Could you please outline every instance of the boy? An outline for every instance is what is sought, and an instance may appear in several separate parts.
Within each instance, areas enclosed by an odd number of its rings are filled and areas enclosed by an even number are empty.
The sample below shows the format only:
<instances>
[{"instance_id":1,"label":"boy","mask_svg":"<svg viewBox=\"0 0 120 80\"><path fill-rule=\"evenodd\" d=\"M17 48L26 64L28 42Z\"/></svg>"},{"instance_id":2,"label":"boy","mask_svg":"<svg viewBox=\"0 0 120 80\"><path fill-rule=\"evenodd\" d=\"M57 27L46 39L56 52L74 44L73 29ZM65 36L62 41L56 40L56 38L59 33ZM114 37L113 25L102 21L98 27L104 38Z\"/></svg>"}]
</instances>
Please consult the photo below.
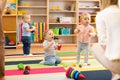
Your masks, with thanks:
<instances>
[{"instance_id":1,"label":"boy","mask_svg":"<svg viewBox=\"0 0 120 80\"><path fill-rule=\"evenodd\" d=\"M31 37L31 33L33 30L34 32L36 28L34 27L31 28L30 24L31 18L32 17L28 14L24 14L22 18L23 19L22 30L22 39L23 47L23 51L24 55L33 55L31 54L30 54L30 50L31 40L30 35Z\"/></svg>"}]
</instances>

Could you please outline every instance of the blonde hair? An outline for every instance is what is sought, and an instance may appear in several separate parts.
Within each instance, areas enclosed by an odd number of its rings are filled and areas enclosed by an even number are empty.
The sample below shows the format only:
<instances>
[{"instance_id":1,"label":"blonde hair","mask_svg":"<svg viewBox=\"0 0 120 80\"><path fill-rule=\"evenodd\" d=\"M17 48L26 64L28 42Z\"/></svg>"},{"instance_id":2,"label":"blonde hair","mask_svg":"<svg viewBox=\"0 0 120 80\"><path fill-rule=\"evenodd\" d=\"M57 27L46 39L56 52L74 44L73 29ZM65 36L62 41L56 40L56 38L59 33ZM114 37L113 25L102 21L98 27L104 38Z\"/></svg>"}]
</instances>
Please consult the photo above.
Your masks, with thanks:
<instances>
[{"instance_id":1,"label":"blonde hair","mask_svg":"<svg viewBox=\"0 0 120 80\"><path fill-rule=\"evenodd\" d=\"M49 29L47 31L46 29L43 33L43 37L45 40L46 35L49 31L53 31Z\"/></svg>"},{"instance_id":2,"label":"blonde hair","mask_svg":"<svg viewBox=\"0 0 120 80\"><path fill-rule=\"evenodd\" d=\"M110 6L111 5L118 5L119 0L118 2L118 0L101 0L101 5L102 9L106 9L105 8Z\"/></svg>"},{"instance_id":3,"label":"blonde hair","mask_svg":"<svg viewBox=\"0 0 120 80\"><path fill-rule=\"evenodd\" d=\"M86 12L83 12L80 17L80 19L83 19L87 16L91 17L90 16L90 14Z\"/></svg>"},{"instance_id":4,"label":"blonde hair","mask_svg":"<svg viewBox=\"0 0 120 80\"><path fill-rule=\"evenodd\" d=\"M29 14L23 14L22 17L23 20L26 16L32 16Z\"/></svg>"}]
</instances>

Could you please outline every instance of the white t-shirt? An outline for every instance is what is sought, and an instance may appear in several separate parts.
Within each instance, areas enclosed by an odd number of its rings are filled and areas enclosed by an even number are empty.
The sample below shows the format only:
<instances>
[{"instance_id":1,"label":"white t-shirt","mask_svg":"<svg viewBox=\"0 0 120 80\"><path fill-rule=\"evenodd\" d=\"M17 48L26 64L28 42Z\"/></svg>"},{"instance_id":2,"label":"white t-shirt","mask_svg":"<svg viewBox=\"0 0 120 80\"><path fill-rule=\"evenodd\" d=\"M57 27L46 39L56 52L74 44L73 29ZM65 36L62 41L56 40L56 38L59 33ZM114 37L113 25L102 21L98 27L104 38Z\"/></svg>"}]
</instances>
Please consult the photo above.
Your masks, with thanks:
<instances>
[{"instance_id":1,"label":"white t-shirt","mask_svg":"<svg viewBox=\"0 0 120 80\"><path fill-rule=\"evenodd\" d=\"M30 28L30 25L28 23L24 23L23 21L22 28L22 36L26 36L30 37L31 36L31 32L26 31L26 28Z\"/></svg>"},{"instance_id":2,"label":"white t-shirt","mask_svg":"<svg viewBox=\"0 0 120 80\"><path fill-rule=\"evenodd\" d=\"M45 56L55 56L56 55L55 46L56 46L55 41L54 43L49 49L45 51ZM49 44L51 43L47 40L46 39L43 43L43 47L45 47Z\"/></svg>"}]
</instances>

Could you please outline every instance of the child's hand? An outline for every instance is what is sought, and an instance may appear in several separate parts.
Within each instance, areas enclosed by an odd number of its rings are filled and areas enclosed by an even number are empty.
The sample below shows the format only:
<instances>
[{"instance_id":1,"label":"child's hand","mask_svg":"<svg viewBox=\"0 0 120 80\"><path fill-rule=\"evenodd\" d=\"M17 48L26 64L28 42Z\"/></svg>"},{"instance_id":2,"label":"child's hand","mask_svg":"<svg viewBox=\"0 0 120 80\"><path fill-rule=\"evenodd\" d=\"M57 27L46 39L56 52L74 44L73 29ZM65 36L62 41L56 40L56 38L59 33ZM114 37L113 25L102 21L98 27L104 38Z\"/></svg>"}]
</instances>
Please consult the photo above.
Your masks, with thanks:
<instances>
[{"instance_id":1,"label":"child's hand","mask_svg":"<svg viewBox=\"0 0 120 80\"><path fill-rule=\"evenodd\" d=\"M58 41L58 44L62 44L62 40L60 38Z\"/></svg>"},{"instance_id":2,"label":"child's hand","mask_svg":"<svg viewBox=\"0 0 120 80\"><path fill-rule=\"evenodd\" d=\"M79 32L78 28L77 30L76 28L74 31L75 34Z\"/></svg>"},{"instance_id":3,"label":"child's hand","mask_svg":"<svg viewBox=\"0 0 120 80\"><path fill-rule=\"evenodd\" d=\"M79 32L80 31L78 27L74 30L74 32L75 34Z\"/></svg>"},{"instance_id":4,"label":"child's hand","mask_svg":"<svg viewBox=\"0 0 120 80\"><path fill-rule=\"evenodd\" d=\"M94 37L96 35L93 33L89 33L89 36Z\"/></svg>"},{"instance_id":5,"label":"child's hand","mask_svg":"<svg viewBox=\"0 0 120 80\"><path fill-rule=\"evenodd\" d=\"M36 27L32 27L32 28L35 32L36 28Z\"/></svg>"},{"instance_id":6,"label":"child's hand","mask_svg":"<svg viewBox=\"0 0 120 80\"><path fill-rule=\"evenodd\" d=\"M54 40L53 39L50 43L50 45L53 45L54 44Z\"/></svg>"}]
</instances>

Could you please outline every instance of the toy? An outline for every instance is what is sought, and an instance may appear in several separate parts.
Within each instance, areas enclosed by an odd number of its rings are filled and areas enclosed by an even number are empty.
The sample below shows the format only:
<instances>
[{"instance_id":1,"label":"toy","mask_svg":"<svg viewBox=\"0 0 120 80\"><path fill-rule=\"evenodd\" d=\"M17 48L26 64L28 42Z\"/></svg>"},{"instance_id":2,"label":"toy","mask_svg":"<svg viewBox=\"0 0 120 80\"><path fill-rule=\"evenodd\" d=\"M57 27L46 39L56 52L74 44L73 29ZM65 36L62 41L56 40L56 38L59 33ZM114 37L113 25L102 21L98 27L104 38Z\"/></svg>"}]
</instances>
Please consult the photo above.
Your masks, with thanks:
<instances>
[{"instance_id":1,"label":"toy","mask_svg":"<svg viewBox=\"0 0 120 80\"><path fill-rule=\"evenodd\" d=\"M57 7L58 12L61 8L60 6L57 6Z\"/></svg>"},{"instance_id":2,"label":"toy","mask_svg":"<svg viewBox=\"0 0 120 80\"><path fill-rule=\"evenodd\" d=\"M15 44L15 42L13 41L9 41L8 45L10 46L14 46Z\"/></svg>"},{"instance_id":3,"label":"toy","mask_svg":"<svg viewBox=\"0 0 120 80\"><path fill-rule=\"evenodd\" d=\"M52 9L53 11L57 9L56 8L55 6L52 6Z\"/></svg>"},{"instance_id":4,"label":"toy","mask_svg":"<svg viewBox=\"0 0 120 80\"><path fill-rule=\"evenodd\" d=\"M61 43L62 45L62 41L63 40L59 39L58 40L57 50L61 50L61 45L62 47Z\"/></svg>"},{"instance_id":5,"label":"toy","mask_svg":"<svg viewBox=\"0 0 120 80\"><path fill-rule=\"evenodd\" d=\"M30 71L28 70L24 70L24 74L30 74Z\"/></svg>"},{"instance_id":6,"label":"toy","mask_svg":"<svg viewBox=\"0 0 120 80\"><path fill-rule=\"evenodd\" d=\"M18 6L21 6L21 0L18 0Z\"/></svg>"},{"instance_id":7,"label":"toy","mask_svg":"<svg viewBox=\"0 0 120 80\"><path fill-rule=\"evenodd\" d=\"M24 6L29 6L29 4L28 3L24 3Z\"/></svg>"},{"instance_id":8,"label":"toy","mask_svg":"<svg viewBox=\"0 0 120 80\"><path fill-rule=\"evenodd\" d=\"M25 70L29 70L30 71L31 70L30 66L25 66Z\"/></svg>"},{"instance_id":9,"label":"toy","mask_svg":"<svg viewBox=\"0 0 120 80\"><path fill-rule=\"evenodd\" d=\"M67 65L63 62L60 64L64 67L67 67Z\"/></svg>"},{"instance_id":10,"label":"toy","mask_svg":"<svg viewBox=\"0 0 120 80\"><path fill-rule=\"evenodd\" d=\"M82 66L80 63L79 65L80 69Z\"/></svg>"},{"instance_id":11,"label":"toy","mask_svg":"<svg viewBox=\"0 0 120 80\"><path fill-rule=\"evenodd\" d=\"M11 10L10 7L6 7L5 14L11 14Z\"/></svg>"},{"instance_id":12,"label":"toy","mask_svg":"<svg viewBox=\"0 0 120 80\"><path fill-rule=\"evenodd\" d=\"M19 63L17 66L19 70L23 70L24 68L24 64L23 63Z\"/></svg>"},{"instance_id":13,"label":"toy","mask_svg":"<svg viewBox=\"0 0 120 80\"><path fill-rule=\"evenodd\" d=\"M66 77L69 78L73 78L74 80L85 79L85 77L82 73L78 71L73 69L74 68L69 67L66 71Z\"/></svg>"},{"instance_id":14,"label":"toy","mask_svg":"<svg viewBox=\"0 0 120 80\"><path fill-rule=\"evenodd\" d=\"M75 67L76 67L76 63L72 63L72 66Z\"/></svg>"}]
</instances>

